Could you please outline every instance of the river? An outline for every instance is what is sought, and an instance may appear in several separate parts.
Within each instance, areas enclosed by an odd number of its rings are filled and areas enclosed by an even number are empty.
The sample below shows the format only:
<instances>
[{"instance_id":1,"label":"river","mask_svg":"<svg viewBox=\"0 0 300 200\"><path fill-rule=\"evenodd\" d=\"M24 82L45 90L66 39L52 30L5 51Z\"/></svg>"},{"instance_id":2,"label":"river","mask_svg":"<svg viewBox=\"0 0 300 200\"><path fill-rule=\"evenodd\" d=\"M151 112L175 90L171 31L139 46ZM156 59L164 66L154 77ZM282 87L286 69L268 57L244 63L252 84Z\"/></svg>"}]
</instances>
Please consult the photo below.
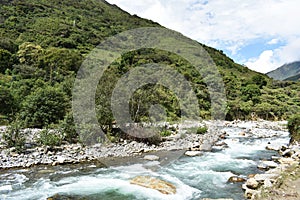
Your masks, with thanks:
<instances>
[{"instance_id":1,"label":"river","mask_svg":"<svg viewBox=\"0 0 300 200\"><path fill-rule=\"evenodd\" d=\"M269 159L278 153L274 151L266 150L265 147L270 143L274 145L287 145L289 141L288 132L284 131L256 127L255 123L247 122L242 122L238 126L224 127L222 128L229 136L223 141L228 144L228 148L214 147L212 152L206 152L202 156L194 157L188 157L183 155L175 159L169 159L173 162L160 163L156 161L134 162L125 162L106 167L102 167L92 163L81 165L69 165L49 167L41 166L28 169L23 169L7 170L0 172L0 200L23 200L45 199L56 194L71 196L75 199L130 200L136 199L141 200L157 199L182 200L193 200L205 198L231 198L236 200L243 199L244 192L241 188L241 183L228 183L227 180L232 176L239 176L247 178L247 174L264 173L257 168L258 162L263 159ZM159 178L169 182L175 185L177 189L176 195L166 195L154 190L130 184L129 180L139 175L147 175ZM241 135L240 132L246 132L246 136ZM168 159L167 155L164 159Z\"/></svg>"}]
</instances>

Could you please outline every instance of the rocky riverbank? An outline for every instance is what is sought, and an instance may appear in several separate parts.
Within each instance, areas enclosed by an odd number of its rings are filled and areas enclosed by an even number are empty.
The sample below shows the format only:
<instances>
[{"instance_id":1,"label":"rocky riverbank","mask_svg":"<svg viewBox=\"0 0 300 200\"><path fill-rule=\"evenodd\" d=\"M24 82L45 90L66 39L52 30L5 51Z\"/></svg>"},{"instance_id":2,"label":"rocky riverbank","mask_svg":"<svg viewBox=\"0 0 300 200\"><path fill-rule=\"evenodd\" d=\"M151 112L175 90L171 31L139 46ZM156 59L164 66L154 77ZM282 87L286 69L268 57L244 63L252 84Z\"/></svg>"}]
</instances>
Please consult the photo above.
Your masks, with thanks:
<instances>
[{"instance_id":1,"label":"rocky riverbank","mask_svg":"<svg viewBox=\"0 0 300 200\"><path fill-rule=\"evenodd\" d=\"M257 167L267 171L263 174L249 175L246 183L242 186L245 191L245 197L248 199L265 199L263 200L272 199L272 200L279 199L299 199L300 197L300 145L296 144L295 145L285 146L277 146L270 145L265 148L271 150L275 150L279 152L280 156L278 157L273 156L271 161L262 161Z\"/></svg>"},{"instance_id":2,"label":"rocky riverbank","mask_svg":"<svg viewBox=\"0 0 300 200\"><path fill-rule=\"evenodd\" d=\"M101 162L101 159L115 157L119 158L142 155L144 153L163 151L190 150L193 151L210 151L212 147L220 138L224 138L226 133L220 131L216 129L213 122L206 122L206 125L210 128L206 134L198 134L190 133L185 135L183 131L165 138L163 139L165 140L158 145L150 145L140 142L124 140L118 143L102 144L98 144L91 146L84 146L81 144L77 144L63 145L55 147L46 146L33 148L27 148L23 153L17 153L14 148L3 148L0 153L0 168L4 169L21 167L26 168L36 165L50 165L69 164L87 162L98 160ZM196 123L198 127L202 124Z\"/></svg>"}]
</instances>

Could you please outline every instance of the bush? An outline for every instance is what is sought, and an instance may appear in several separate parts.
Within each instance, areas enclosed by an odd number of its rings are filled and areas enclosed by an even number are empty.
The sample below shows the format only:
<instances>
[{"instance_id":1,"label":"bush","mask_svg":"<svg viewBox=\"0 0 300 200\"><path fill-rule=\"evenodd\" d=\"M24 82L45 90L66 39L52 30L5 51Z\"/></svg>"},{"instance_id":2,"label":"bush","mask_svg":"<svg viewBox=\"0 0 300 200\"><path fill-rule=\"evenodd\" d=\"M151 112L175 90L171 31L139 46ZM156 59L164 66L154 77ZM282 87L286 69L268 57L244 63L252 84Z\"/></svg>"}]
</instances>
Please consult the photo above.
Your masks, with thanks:
<instances>
[{"instance_id":1,"label":"bush","mask_svg":"<svg viewBox=\"0 0 300 200\"><path fill-rule=\"evenodd\" d=\"M39 137L37 141L40 145L44 145L54 147L52 146L57 146L61 145L62 141L62 137L58 131L46 129L40 132Z\"/></svg>"},{"instance_id":2,"label":"bush","mask_svg":"<svg viewBox=\"0 0 300 200\"><path fill-rule=\"evenodd\" d=\"M68 104L67 103L67 98L65 94L60 90L56 88L49 86L44 87L46 88L39 88L26 97L23 103L23 107L21 113L22 120L26 121L25 122L26 126L31 127L42 128L50 124L55 124L59 122L59 120L63 119L65 115Z\"/></svg>"},{"instance_id":3,"label":"bush","mask_svg":"<svg viewBox=\"0 0 300 200\"><path fill-rule=\"evenodd\" d=\"M300 114L296 115L295 115L291 117L288 121L288 125L287 126L291 136L291 140L290 141L291 143L296 142L300 142Z\"/></svg>"},{"instance_id":4,"label":"bush","mask_svg":"<svg viewBox=\"0 0 300 200\"><path fill-rule=\"evenodd\" d=\"M208 128L205 126L203 127L201 127L197 128L197 129L196 133L199 134L203 134L207 132Z\"/></svg>"},{"instance_id":5,"label":"bush","mask_svg":"<svg viewBox=\"0 0 300 200\"><path fill-rule=\"evenodd\" d=\"M15 147L18 152L22 151L24 149L25 145L25 135L24 131L22 131L20 122L14 122L10 125L12 126L7 127L6 131L3 134L3 138L6 143L8 147Z\"/></svg>"},{"instance_id":6,"label":"bush","mask_svg":"<svg viewBox=\"0 0 300 200\"><path fill-rule=\"evenodd\" d=\"M64 140L70 143L75 143L79 141L78 135L76 131L73 117L72 113L68 113L65 117L64 120L60 121L59 126L60 132L62 133L63 137Z\"/></svg>"},{"instance_id":7,"label":"bush","mask_svg":"<svg viewBox=\"0 0 300 200\"><path fill-rule=\"evenodd\" d=\"M162 137L166 137L171 135L172 133L172 131L168 130L164 130L160 132L160 134Z\"/></svg>"}]
</instances>

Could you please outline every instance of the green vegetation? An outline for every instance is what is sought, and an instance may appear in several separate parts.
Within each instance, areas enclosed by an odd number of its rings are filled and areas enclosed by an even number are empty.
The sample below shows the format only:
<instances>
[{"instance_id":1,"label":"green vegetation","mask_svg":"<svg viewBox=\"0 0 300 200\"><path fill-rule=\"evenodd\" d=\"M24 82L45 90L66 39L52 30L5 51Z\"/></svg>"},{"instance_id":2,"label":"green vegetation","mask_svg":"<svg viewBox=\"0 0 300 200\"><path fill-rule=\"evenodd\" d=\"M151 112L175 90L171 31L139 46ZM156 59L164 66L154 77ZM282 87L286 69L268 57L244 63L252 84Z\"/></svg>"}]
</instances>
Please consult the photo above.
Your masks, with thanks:
<instances>
[{"instance_id":1,"label":"green vegetation","mask_svg":"<svg viewBox=\"0 0 300 200\"><path fill-rule=\"evenodd\" d=\"M25 145L25 134L27 134L23 131L22 130L21 122L18 121L11 124L11 125L7 127L7 129L3 135L3 138L6 143L8 147L12 147L16 148L17 153L18 152L20 152L24 149Z\"/></svg>"},{"instance_id":2,"label":"green vegetation","mask_svg":"<svg viewBox=\"0 0 300 200\"><path fill-rule=\"evenodd\" d=\"M40 132L38 140L37 139L38 144L42 145L51 146L51 147L55 146L59 146L61 144L62 140L61 134L57 131L46 129L45 129Z\"/></svg>"},{"instance_id":3,"label":"green vegetation","mask_svg":"<svg viewBox=\"0 0 300 200\"><path fill-rule=\"evenodd\" d=\"M209 129L205 126L203 127L201 127L197 128L197 129L196 133L199 134L205 134L208 130Z\"/></svg>"},{"instance_id":4,"label":"green vegetation","mask_svg":"<svg viewBox=\"0 0 300 200\"><path fill-rule=\"evenodd\" d=\"M300 115L298 114L299 115L295 115L291 117L288 121L288 129L291 135L291 142L300 142Z\"/></svg>"},{"instance_id":5,"label":"green vegetation","mask_svg":"<svg viewBox=\"0 0 300 200\"><path fill-rule=\"evenodd\" d=\"M38 0L20 0L10 1L1 1L0 12L0 124L14 123L18 118L25 127L46 128L54 124L61 133L60 139L71 143L79 141L73 121L71 108L72 88L76 74L87 54L97 45L106 38L126 30L142 27L161 27L156 23L131 15L101 0L78 0L54 1ZM300 83L276 81L262 74L252 71L245 67L235 63L221 51L202 45L212 58L219 69L225 83L227 100L227 113L226 117L228 120L261 118L271 120L286 119L300 110ZM128 52L124 54L112 64L102 77L101 83L96 92L96 112L99 123L112 141L119 140L113 129L114 119L110 106L112 93L119 79L130 70L142 64L155 63L166 65L178 71L188 80L198 99L201 117L209 120L211 111L210 96L206 84L197 70L187 61L175 54L157 49L139 49L141 50ZM148 84L136 90L129 101L130 112L133 122L152 122L151 113L152 105L161 105L168 121L175 121L181 117L180 101L173 91L161 85L154 85ZM41 135L41 144L55 144L56 136L46 132ZM159 134L145 141L151 143L156 143L162 139ZM11 132L11 137L6 139L13 141L11 145L19 143L15 139L16 132ZM194 131L201 134L207 131L203 129ZM166 135L170 133L162 133Z\"/></svg>"}]
</instances>

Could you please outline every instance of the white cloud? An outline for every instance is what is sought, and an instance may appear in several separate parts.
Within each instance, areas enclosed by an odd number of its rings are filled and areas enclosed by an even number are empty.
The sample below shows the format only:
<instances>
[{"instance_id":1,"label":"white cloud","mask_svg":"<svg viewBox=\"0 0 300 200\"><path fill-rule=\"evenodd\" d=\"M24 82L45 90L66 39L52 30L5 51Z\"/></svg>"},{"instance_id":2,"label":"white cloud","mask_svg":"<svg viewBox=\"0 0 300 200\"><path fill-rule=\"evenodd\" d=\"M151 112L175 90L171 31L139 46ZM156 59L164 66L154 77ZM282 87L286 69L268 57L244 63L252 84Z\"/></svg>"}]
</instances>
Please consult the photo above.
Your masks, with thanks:
<instances>
[{"instance_id":1,"label":"white cloud","mask_svg":"<svg viewBox=\"0 0 300 200\"><path fill-rule=\"evenodd\" d=\"M274 53L272 50L267 50L263 52L262 52L258 58L253 58L249 59L249 61L244 64L249 68L259 72L264 73L269 72L274 66L274 64L272 60Z\"/></svg>"},{"instance_id":2,"label":"white cloud","mask_svg":"<svg viewBox=\"0 0 300 200\"><path fill-rule=\"evenodd\" d=\"M266 43L269 45L272 45L277 44L281 41L277 38L275 38Z\"/></svg>"},{"instance_id":3,"label":"white cloud","mask_svg":"<svg viewBox=\"0 0 300 200\"><path fill-rule=\"evenodd\" d=\"M238 51L252 41L259 38L274 38L274 40L270 40L269 44L275 44L279 41L290 41L296 38L300 38L300 12L298 11L300 7L300 1L296 0L290 0L286 1L282 0L242 0L172 0L140 0L136 1L128 0L108 0L108 2L116 4L125 10L133 14L156 21L167 27L180 32L190 37L208 45L212 45L217 48L231 51L232 55L238 54ZM288 49L296 49L291 45L287 45L291 46L277 50L279 51L287 50L293 55L289 56L283 52L277 54L283 55L278 60L286 58L295 59L294 53ZM269 65L265 68L272 68L271 63L264 63ZM275 51L273 56L277 55ZM289 63L289 60L284 61Z\"/></svg>"},{"instance_id":4,"label":"white cloud","mask_svg":"<svg viewBox=\"0 0 300 200\"><path fill-rule=\"evenodd\" d=\"M273 50L267 50L262 52L258 58L251 58L244 64L251 69L264 73L271 71L284 64L295 61L300 60L300 38L294 38L296 39L291 39L286 45Z\"/></svg>"}]
</instances>

